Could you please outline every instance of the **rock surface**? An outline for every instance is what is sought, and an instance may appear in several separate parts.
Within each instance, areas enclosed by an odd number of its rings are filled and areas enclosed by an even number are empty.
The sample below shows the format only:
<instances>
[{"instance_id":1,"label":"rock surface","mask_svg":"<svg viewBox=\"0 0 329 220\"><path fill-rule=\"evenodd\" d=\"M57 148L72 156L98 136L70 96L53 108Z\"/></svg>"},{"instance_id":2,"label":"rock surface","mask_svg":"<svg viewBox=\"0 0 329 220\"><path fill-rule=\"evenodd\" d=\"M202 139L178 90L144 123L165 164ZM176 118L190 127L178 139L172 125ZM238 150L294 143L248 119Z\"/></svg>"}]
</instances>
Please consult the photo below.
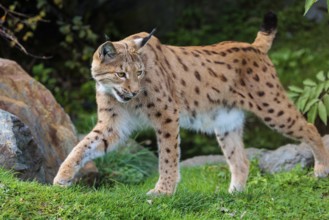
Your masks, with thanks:
<instances>
[{"instance_id":1,"label":"rock surface","mask_svg":"<svg viewBox=\"0 0 329 220\"><path fill-rule=\"evenodd\" d=\"M269 151L263 155L263 156L259 161L259 166L261 170L265 172L274 173L284 171L288 171L300 164L302 168L312 167L314 164L314 158L310 146L304 143L298 144L300 145L289 144L281 147L273 151ZM325 135L322 139L325 146L329 151L329 135Z\"/></svg>"},{"instance_id":2,"label":"rock surface","mask_svg":"<svg viewBox=\"0 0 329 220\"><path fill-rule=\"evenodd\" d=\"M294 168L298 163L303 168L311 167L314 163L314 159L311 150L308 145L304 143L300 145L289 144L281 147L273 151L267 152L259 161L259 167L263 172L274 173L282 171L288 171Z\"/></svg>"},{"instance_id":3,"label":"rock surface","mask_svg":"<svg viewBox=\"0 0 329 220\"><path fill-rule=\"evenodd\" d=\"M15 116L5 111L0 110L0 123L1 127L0 134L0 164L5 168L14 170L18 175L18 177L24 180L36 180L40 182L45 182L45 175L44 170L42 166L42 155L41 151L33 139L30 129L25 125Z\"/></svg>"},{"instance_id":4,"label":"rock surface","mask_svg":"<svg viewBox=\"0 0 329 220\"><path fill-rule=\"evenodd\" d=\"M302 143L297 145L291 144L286 145L279 148L275 150L266 150L262 149L250 148L246 149L247 155L249 159L256 159L259 161L259 165L260 169L264 172L274 173L282 171L288 171L294 168L299 164L304 168L313 166L314 160L310 147L306 143ZM207 156L198 156L185 160L181 162L181 166L198 166L206 164L226 163L224 156L220 155L211 155ZM325 135L322 139L327 149L329 150L329 135Z\"/></svg>"},{"instance_id":5,"label":"rock surface","mask_svg":"<svg viewBox=\"0 0 329 220\"><path fill-rule=\"evenodd\" d=\"M185 160L180 163L181 166L184 167L188 167L199 166L207 164L225 163L226 163L224 156L220 155L205 155L203 156L196 156Z\"/></svg>"},{"instance_id":6,"label":"rock surface","mask_svg":"<svg viewBox=\"0 0 329 220\"><path fill-rule=\"evenodd\" d=\"M203 165L207 164L226 163L225 157L222 155L207 155L205 156L196 156L192 158L187 159L181 162L180 165L183 166L190 167ZM247 150L246 148L247 157L250 159L248 160L257 159L259 160L267 151L268 150L253 148L249 148Z\"/></svg>"},{"instance_id":7,"label":"rock surface","mask_svg":"<svg viewBox=\"0 0 329 220\"><path fill-rule=\"evenodd\" d=\"M39 147L35 150L39 158L39 152L41 166L39 170L40 176L39 180L47 183L51 183L58 170L59 166L71 150L77 143L77 136L73 124L68 116L56 101L51 93L41 84L28 75L16 62L4 59L0 59L0 108L15 115L20 121L30 129L35 145L28 146L28 148Z\"/></svg>"}]
</instances>

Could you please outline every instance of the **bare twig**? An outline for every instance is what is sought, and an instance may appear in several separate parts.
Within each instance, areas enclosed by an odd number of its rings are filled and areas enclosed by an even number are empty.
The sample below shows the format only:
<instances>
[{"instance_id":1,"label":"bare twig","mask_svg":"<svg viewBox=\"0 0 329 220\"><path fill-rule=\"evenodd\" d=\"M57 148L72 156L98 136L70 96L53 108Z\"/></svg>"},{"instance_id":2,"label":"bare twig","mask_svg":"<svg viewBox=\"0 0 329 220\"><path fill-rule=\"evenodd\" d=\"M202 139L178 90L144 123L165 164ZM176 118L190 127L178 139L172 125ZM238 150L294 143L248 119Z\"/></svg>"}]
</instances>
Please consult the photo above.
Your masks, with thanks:
<instances>
[{"instance_id":1,"label":"bare twig","mask_svg":"<svg viewBox=\"0 0 329 220\"><path fill-rule=\"evenodd\" d=\"M13 11L5 7L1 4L0 3L0 7L5 13L6 14L10 15L14 17L30 18L34 17L31 15L27 15L19 12ZM41 19L40 20L40 21L45 22L49 22L49 20Z\"/></svg>"},{"instance_id":2,"label":"bare twig","mask_svg":"<svg viewBox=\"0 0 329 220\"><path fill-rule=\"evenodd\" d=\"M0 22L0 36L6 40L12 43L17 48L27 55L38 59L49 59L52 57L48 56L41 56L35 55L27 51L25 48L19 41L12 31L4 26L4 22ZM0 9L2 9L3 10L5 14L3 15L5 16L9 15L10 17L15 18L21 17L22 18L29 18L34 17L25 14L9 10L1 4L0 5ZM48 22L47 20L41 19L38 21Z\"/></svg>"},{"instance_id":3,"label":"bare twig","mask_svg":"<svg viewBox=\"0 0 329 220\"><path fill-rule=\"evenodd\" d=\"M9 30L4 28L5 27L1 27L0 30L0 36L7 40L8 41L13 42L15 47L19 49L27 55L33 57L33 58L42 59L49 59L53 57L49 56L41 56L35 55L27 51L25 48L17 39L13 34L11 34Z\"/></svg>"}]
</instances>

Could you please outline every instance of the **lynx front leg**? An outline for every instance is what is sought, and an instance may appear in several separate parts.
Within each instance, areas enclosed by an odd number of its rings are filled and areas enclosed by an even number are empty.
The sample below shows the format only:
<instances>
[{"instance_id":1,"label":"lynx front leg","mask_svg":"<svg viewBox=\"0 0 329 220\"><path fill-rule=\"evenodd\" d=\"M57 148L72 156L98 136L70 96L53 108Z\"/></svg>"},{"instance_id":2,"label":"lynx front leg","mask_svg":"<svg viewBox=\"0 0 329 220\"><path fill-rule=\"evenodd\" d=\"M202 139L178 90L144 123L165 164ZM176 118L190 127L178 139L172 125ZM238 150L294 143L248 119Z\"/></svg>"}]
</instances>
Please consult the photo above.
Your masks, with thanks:
<instances>
[{"instance_id":1,"label":"lynx front leg","mask_svg":"<svg viewBox=\"0 0 329 220\"><path fill-rule=\"evenodd\" d=\"M126 136L128 131L126 127L128 127L129 123L123 123L128 120L124 110L117 105L112 98L102 93L97 93L98 113L98 122L94 129L76 146L74 148L62 164L53 182L54 184L62 186L67 186L71 185L74 178L78 171L89 161L97 157L103 156L106 153L114 149L117 144Z\"/></svg>"},{"instance_id":2,"label":"lynx front leg","mask_svg":"<svg viewBox=\"0 0 329 220\"><path fill-rule=\"evenodd\" d=\"M179 135L179 129L178 116L173 117L164 117L161 122L156 128L157 137L159 152L159 178L156 184L154 189L151 190L146 194L151 195L163 195L161 194L170 195L175 192L176 186L179 181L180 176L179 173L179 163L180 153L179 144L180 140Z\"/></svg>"},{"instance_id":3,"label":"lynx front leg","mask_svg":"<svg viewBox=\"0 0 329 220\"><path fill-rule=\"evenodd\" d=\"M82 167L89 161L98 157L102 156L106 153L113 149L115 145L119 142L119 136L114 132L112 128L105 127L101 124L97 124L95 128L76 146L74 148L70 153L63 163L62 163L56 176L54 179L53 184L63 186L67 186L71 185L73 180L75 176Z\"/></svg>"}]
</instances>

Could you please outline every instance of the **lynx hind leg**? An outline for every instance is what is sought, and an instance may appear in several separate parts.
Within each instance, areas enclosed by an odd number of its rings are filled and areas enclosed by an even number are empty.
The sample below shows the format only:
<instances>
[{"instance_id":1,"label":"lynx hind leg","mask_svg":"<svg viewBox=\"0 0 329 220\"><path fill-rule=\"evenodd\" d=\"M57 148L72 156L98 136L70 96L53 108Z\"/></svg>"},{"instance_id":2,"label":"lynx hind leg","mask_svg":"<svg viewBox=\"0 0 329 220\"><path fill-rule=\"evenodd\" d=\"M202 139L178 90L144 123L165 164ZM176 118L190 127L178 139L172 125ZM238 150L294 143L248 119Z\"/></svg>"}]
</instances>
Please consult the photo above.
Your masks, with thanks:
<instances>
[{"instance_id":1,"label":"lynx hind leg","mask_svg":"<svg viewBox=\"0 0 329 220\"><path fill-rule=\"evenodd\" d=\"M247 180L249 172L249 162L245 152L242 138L244 117L242 111L233 109L226 115L220 115L224 116L221 121L220 125L215 130L216 137L225 157L230 169L231 175L231 180L229 188L230 193L243 191L246 185ZM233 125L232 124L236 125L233 127L229 127Z\"/></svg>"},{"instance_id":2,"label":"lynx hind leg","mask_svg":"<svg viewBox=\"0 0 329 220\"><path fill-rule=\"evenodd\" d=\"M315 176L320 177L324 177L328 176L329 172L329 153L325 148L320 135L314 125L308 123L298 111L294 107L287 112L286 115L287 116L275 118L267 117L263 117L263 120L271 127L288 137L302 141L308 143L311 147L315 160L314 170ZM279 115L284 110L280 110L278 113Z\"/></svg>"},{"instance_id":3,"label":"lynx hind leg","mask_svg":"<svg viewBox=\"0 0 329 220\"><path fill-rule=\"evenodd\" d=\"M314 174L318 177L326 177L329 173L329 153L325 148L320 135L314 125L308 123L300 112L295 107L291 101L290 101L282 87L281 87L278 82L266 83L272 85L277 85L277 86L269 88L265 91L261 90L259 91L254 91L254 89L250 89L249 95L251 99L252 107L248 109L253 112L265 122L268 126L289 137L295 139L308 143L311 147L315 160Z\"/></svg>"}]
</instances>

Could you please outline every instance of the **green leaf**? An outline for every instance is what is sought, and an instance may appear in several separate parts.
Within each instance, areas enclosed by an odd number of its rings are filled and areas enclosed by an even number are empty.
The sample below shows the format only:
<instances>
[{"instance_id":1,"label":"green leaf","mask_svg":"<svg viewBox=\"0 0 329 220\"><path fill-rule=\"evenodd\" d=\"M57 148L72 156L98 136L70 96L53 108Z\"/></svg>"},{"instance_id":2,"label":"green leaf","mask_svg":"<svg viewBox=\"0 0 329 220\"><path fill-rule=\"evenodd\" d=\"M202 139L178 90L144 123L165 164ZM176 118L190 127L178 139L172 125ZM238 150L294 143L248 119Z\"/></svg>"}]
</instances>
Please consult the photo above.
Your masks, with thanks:
<instances>
[{"instance_id":1,"label":"green leaf","mask_svg":"<svg viewBox=\"0 0 329 220\"><path fill-rule=\"evenodd\" d=\"M327 8L329 14L329 0L327 0Z\"/></svg>"},{"instance_id":2,"label":"green leaf","mask_svg":"<svg viewBox=\"0 0 329 220\"><path fill-rule=\"evenodd\" d=\"M308 122L312 123L313 125L314 123L316 118L318 107L318 105L313 105L309 112L308 112L307 116Z\"/></svg>"},{"instance_id":3,"label":"green leaf","mask_svg":"<svg viewBox=\"0 0 329 220\"><path fill-rule=\"evenodd\" d=\"M326 108L327 113L329 113L329 94L325 94L322 99L323 102Z\"/></svg>"},{"instance_id":4,"label":"green leaf","mask_svg":"<svg viewBox=\"0 0 329 220\"><path fill-rule=\"evenodd\" d=\"M316 87L312 87L309 91L309 95L310 99L316 99L317 98L316 93Z\"/></svg>"},{"instance_id":5,"label":"green leaf","mask_svg":"<svg viewBox=\"0 0 329 220\"><path fill-rule=\"evenodd\" d=\"M325 73L324 75L324 71L321 71L316 74L316 78L320 81L322 81L322 82L326 80Z\"/></svg>"},{"instance_id":6,"label":"green leaf","mask_svg":"<svg viewBox=\"0 0 329 220\"><path fill-rule=\"evenodd\" d=\"M71 43L73 42L73 35L71 34L67 35L66 34L65 40L66 42Z\"/></svg>"},{"instance_id":7,"label":"green leaf","mask_svg":"<svg viewBox=\"0 0 329 220\"><path fill-rule=\"evenodd\" d=\"M292 99L298 97L300 94L293 92L288 92L288 97Z\"/></svg>"},{"instance_id":8,"label":"green leaf","mask_svg":"<svg viewBox=\"0 0 329 220\"><path fill-rule=\"evenodd\" d=\"M302 96L309 97L310 97L311 93L313 89L312 87L305 87L304 90L303 94L302 95Z\"/></svg>"},{"instance_id":9,"label":"green leaf","mask_svg":"<svg viewBox=\"0 0 329 220\"><path fill-rule=\"evenodd\" d=\"M303 84L306 86L316 86L317 85L316 82L315 82L310 79L307 79L303 81Z\"/></svg>"},{"instance_id":10,"label":"green leaf","mask_svg":"<svg viewBox=\"0 0 329 220\"><path fill-rule=\"evenodd\" d=\"M315 106L313 105L319 101L319 99L313 99L311 100L307 103L305 108L304 109L303 113L305 113L309 111L312 106Z\"/></svg>"},{"instance_id":11,"label":"green leaf","mask_svg":"<svg viewBox=\"0 0 329 220\"><path fill-rule=\"evenodd\" d=\"M327 113L326 108L323 102L321 101L319 101L318 106L318 110L319 116L322 121L326 126L327 124L327 115L328 117Z\"/></svg>"},{"instance_id":12,"label":"green leaf","mask_svg":"<svg viewBox=\"0 0 329 220\"><path fill-rule=\"evenodd\" d=\"M317 85L315 91L315 98L318 98L323 91L324 87L324 83L320 83L322 84Z\"/></svg>"},{"instance_id":13,"label":"green leaf","mask_svg":"<svg viewBox=\"0 0 329 220\"><path fill-rule=\"evenodd\" d=\"M300 97L297 102L296 104L297 108L301 111L303 111L304 107L305 108L308 98L309 97Z\"/></svg>"},{"instance_id":14,"label":"green leaf","mask_svg":"<svg viewBox=\"0 0 329 220\"><path fill-rule=\"evenodd\" d=\"M79 38L84 38L86 34L87 33L83 30L80 30L79 33Z\"/></svg>"},{"instance_id":15,"label":"green leaf","mask_svg":"<svg viewBox=\"0 0 329 220\"><path fill-rule=\"evenodd\" d=\"M59 30L61 33L66 34L70 33L71 29L71 26L68 24L60 26Z\"/></svg>"},{"instance_id":16,"label":"green leaf","mask_svg":"<svg viewBox=\"0 0 329 220\"><path fill-rule=\"evenodd\" d=\"M329 80L325 82L325 90L326 92L329 88Z\"/></svg>"},{"instance_id":17,"label":"green leaf","mask_svg":"<svg viewBox=\"0 0 329 220\"><path fill-rule=\"evenodd\" d=\"M301 94L301 98L302 97L309 99L311 96L311 92L315 89L312 89L308 87L303 90L305 91Z\"/></svg>"},{"instance_id":18,"label":"green leaf","mask_svg":"<svg viewBox=\"0 0 329 220\"><path fill-rule=\"evenodd\" d=\"M75 18L74 16L72 20L73 24L74 24L78 26L80 26L82 23L82 17L80 16L75 16Z\"/></svg>"},{"instance_id":19,"label":"green leaf","mask_svg":"<svg viewBox=\"0 0 329 220\"><path fill-rule=\"evenodd\" d=\"M311 7L317 0L306 0L305 3L305 8L304 17L308 11Z\"/></svg>"},{"instance_id":20,"label":"green leaf","mask_svg":"<svg viewBox=\"0 0 329 220\"><path fill-rule=\"evenodd\" d=\"M298 93L302 93L304 90L296 86L290 86L288 87L290 91Z\"/></svg>"}]
</instances>

